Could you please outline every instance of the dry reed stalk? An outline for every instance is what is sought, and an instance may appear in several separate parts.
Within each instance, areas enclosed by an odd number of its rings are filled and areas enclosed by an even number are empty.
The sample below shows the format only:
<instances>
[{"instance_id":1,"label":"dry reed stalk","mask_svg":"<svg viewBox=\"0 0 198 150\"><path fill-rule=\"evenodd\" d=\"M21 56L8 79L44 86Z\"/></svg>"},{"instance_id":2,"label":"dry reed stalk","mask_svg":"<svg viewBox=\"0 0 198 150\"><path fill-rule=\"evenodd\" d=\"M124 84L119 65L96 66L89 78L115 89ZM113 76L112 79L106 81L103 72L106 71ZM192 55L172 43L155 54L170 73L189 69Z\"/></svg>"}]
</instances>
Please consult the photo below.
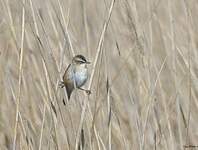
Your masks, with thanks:
<instances>
[{"instance_id":1,"label":"dry reed stalk","mask_svg":"<svg viewBox=\"0 0 198 150\"><path fill-rule=\"evenodd\" d=\"M47 107L45 103L44 102L43 114L42 112L43 116L42 125L40 133L39 146L39 150L41 150L42 145L43 133L45 120L46 112L46 107Z\"/></svg>"},{"instance_id":2,"label":"dry reed stalk","mask_svg":"<svg viewBox=\"0 0 198 150\"><path fill-rule=\"evenodd\" d=\"M93 78L95 73L96 67L99 57L100 54L102 50L102 44L104 39L104 35L108 26L108 22L109 23L113 8L115 1L116 0L112 0L111 3L108 14L107 19L104 24L103 27L97 48L97 52L94 60L93 69L91 73L90 80L88 87L88 90L90 90L93 82ZM77 150L79 141L80 134L85 116L85 112L86 112L87 105L89 105L89 102L87 98L86 101L84 103L81 115L80 123L78 129L76 140L75 146L75 150ZM95 131L95 128L94 129Z\"/></svg>"},{"instance_id":3,"label":"dry reed stalk","mask_svg":"<svg viewBox=\"0 0 198 150\"><path fill-rule=\"evenodd\" d=\"M71 40L68 29L69 20L70 14L70 7L68 9L68 14L67 18L68 22L66 23L64 15L62 6L60 2L60 0L58 0L59 10L60 8L61 16L63 21L64 27L66 30L66 34L68 39L72 54L72 56L75 56L75 54ZM70 0L69 0L69 4L70 2ZM70 4L68 5L70 6Z\"/></svg>"},{"instance_id":4,"label":"dry reed stalk","mask_svg":"<svg viewBox=\"0 0 198 150\"><path fill-rule=\"evenodd\" d=\"M164 59L164 60L157 75L154 85L153 89L152 90L149 98L149 102L146 113L146 119L143 125L143 130L142 139L141 150L144 150L145 140L145 135L148 122L148 120L150 113L151 109L153 106L153 104L154 98L153 98L156 87L160 77L160 75L165 65L167 59L167 55Z\"/></svg>"},{"instance_id":5,"label":"dry reed stalk","mask_svg":"<svg viewBox=\"0 0 198 150\"><path fill-rule=\"evenodd\" d=\"M13 150L17 149L16 148L16 144L17 134L19 119L20 104L21 96L21 92L22 76L23 62L24 48L24 44L25 28L25 9L24 4L25 6L25 0L23 0L23 5L24 3L22 10L22 23L21 30L22 28L21 39L21 46L19 65L19 76L18 89L18 93L16 105L16 113L15 124L14 131L13 146Z\"/></svg>"}]
</instances>

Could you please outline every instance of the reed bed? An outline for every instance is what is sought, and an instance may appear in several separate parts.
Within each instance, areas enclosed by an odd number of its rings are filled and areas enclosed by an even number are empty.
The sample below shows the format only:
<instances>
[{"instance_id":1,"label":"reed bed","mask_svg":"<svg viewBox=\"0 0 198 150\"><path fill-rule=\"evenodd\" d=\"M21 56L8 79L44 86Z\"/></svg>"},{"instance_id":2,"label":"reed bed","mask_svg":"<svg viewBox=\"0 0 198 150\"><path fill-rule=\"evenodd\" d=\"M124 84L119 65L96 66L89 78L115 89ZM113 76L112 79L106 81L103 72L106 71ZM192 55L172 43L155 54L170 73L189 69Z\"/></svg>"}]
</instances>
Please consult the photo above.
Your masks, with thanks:
<instances>
[{"instance_id":1,"label":"reed bed","mask_svg":"<svg viewBox=\"0 0 198 150\"><path fill-rule=\"evenodd\" d=\"M157 150L198 149L198 100L198 24L198 3L194 0L166 0L106 0L102 1L94 0L56 0L0 0L0 11L0 149L33 150L53 149L62 150L129 150L133 149L148 150L153 149ZM77 89L73 93L68 102L65 89L58 86L66 68L75 54L82 54L92 63L89 67L89 79L84 88L91 89L91 96Z\"/></svg>"}]
</instances>

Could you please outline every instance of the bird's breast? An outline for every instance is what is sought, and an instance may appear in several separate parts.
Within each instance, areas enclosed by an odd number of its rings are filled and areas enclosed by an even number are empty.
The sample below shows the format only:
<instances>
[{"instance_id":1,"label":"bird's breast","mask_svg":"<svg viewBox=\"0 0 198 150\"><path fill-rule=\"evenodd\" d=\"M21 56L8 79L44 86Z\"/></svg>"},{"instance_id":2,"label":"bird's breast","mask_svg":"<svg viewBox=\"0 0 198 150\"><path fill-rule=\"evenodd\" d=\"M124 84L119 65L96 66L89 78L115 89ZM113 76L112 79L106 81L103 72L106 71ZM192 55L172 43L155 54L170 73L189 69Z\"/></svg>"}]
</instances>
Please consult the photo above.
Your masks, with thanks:
<instances>
[{"instance_id":1,"label":"bird's breast","mask_svg":"<svg viewBox=\"0 0 198 150\"><path fill-rule=\"evenodd\" d=\"M87 68L83 68L81 69L77 69L75 73L75 79L77 88L78 87L80 87L84 85L88 77L88 73Z\"/></svg>"}]
</instances>

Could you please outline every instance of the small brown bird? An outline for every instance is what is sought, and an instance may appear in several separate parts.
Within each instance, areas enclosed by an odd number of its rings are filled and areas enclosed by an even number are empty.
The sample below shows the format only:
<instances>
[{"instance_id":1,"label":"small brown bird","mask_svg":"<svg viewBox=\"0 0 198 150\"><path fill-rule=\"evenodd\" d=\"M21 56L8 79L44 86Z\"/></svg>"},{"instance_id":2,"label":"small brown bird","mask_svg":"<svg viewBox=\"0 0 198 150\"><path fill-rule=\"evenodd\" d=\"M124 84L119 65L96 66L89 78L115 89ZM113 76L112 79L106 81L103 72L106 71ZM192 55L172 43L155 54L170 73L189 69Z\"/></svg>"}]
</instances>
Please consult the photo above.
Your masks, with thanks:
<instances>
[{"instance_id":1,"label":"small brown bird","mask_svg":"<svg viewBox=\"0 0 198 150\"><path fill-rule=\"evenodd\" d=\"M90 94L90 90L88 90L81 88L86 82L88 78L88 73L87 64L90 64L83 55L75 55L77 56L73 57L72 62L73 63L69 64L63 76L63 81L60 86L66 88L67 96L68 96L68 100L70 99L72 91L76 88L87 92L87 94Z\"/></svg>"}]
</instances>

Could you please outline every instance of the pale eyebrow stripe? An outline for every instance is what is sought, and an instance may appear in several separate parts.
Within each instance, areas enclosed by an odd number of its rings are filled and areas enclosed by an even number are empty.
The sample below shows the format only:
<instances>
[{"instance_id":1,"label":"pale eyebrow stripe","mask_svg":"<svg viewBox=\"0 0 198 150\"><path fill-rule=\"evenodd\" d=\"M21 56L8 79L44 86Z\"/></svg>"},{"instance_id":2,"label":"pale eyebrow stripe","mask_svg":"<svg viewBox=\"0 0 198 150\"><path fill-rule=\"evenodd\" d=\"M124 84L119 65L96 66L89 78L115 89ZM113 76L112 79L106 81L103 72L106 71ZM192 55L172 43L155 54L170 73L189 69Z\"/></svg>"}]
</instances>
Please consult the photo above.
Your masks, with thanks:
<instances>
[{"instance_id":1,"label":"pale eyebrow stripe","mask_svg":"<svg viewBox=\"0 0 198 150\"><path fill-rule=\"evenodd\" d=\"M87 61L81 60L76 60L79 62L85 63Z\"/></svg>"}]
</instances>

